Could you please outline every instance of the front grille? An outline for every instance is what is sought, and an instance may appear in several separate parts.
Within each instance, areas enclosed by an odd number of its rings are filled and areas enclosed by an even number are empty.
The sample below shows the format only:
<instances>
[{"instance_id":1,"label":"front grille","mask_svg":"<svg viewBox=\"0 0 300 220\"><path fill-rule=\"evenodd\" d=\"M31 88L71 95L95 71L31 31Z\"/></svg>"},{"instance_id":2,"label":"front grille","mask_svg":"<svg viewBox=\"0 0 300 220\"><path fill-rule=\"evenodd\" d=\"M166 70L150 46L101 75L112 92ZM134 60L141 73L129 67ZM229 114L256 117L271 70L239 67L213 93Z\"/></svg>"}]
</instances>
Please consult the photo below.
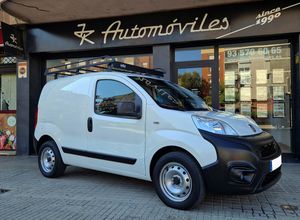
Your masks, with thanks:
<instances>
[{"instance_id":1,"label":"front grille","mask_svg":"<svg viewBox=\"0 0 300 220\"><path fill-rule=\"evenodd\" d=\"M273 142L263 145L259 147L258 153L261 159L266 159L270 157L277 152L278 147L277 146L276 142L273 141Z\"/></svg>"},{"instance_id":2,"label":"front grille","mask_svg":"<svg viewBox=\"0 0 300 220\"><path fill-rule=\"evenodd\" d=\"M261 149L261 157L264 158L271 156L275 153L276 153L277 145L274 141L270 143L262 146Z\"/></svg>"}]
</instances>

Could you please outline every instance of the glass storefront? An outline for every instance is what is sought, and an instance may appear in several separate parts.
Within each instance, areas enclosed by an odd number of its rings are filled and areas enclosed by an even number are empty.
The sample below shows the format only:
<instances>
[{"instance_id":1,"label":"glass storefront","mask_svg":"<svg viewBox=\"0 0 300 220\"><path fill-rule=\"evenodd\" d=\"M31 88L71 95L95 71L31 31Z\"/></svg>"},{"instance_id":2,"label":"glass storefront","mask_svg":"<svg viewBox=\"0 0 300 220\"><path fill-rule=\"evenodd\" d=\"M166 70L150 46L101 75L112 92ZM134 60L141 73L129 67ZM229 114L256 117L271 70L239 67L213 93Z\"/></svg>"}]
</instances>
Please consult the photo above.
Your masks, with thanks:
<instances>
[{"instance_id":1,"label":"glass storefront","mask_svg":"<svg viewBox=\"0 0 300 220\"><path fill-rule=\"evenodd\" d=\"M177 78L177 83L182 86L190 90L197 95L204 99L207 104L210 105L212 104L212 99L211 94L212 90L211 80L213 69L210 63L215 59L214 52L214 47L196 47L192 48L180 48L175 50L175 58Z\"/></svg>"},{"instance_id":2,"label":"glass storefront","mask_svg":"<svg viewBox=\"0 0 300 220\"><path fill-rule=\"evenodd\" d=\"M198 47L194 48L184 48L176 49L175 52L175 62L193 61L208 60L214 60L214 48L212 47Z\"/></svg>"},{"instance_id":3,"label":"glass storefront","mask_svg":"<svg viewBox=\"0 0 300 220\"><path fill-rule=\"evenodd\" d=\"M291 152L292 109L291 102L292 98L291 83L291 44L287 41L268 41L264 42L259 42L228 45L223 45L218 47L219 55L214 55L214 47L208 47L206 48L202 47L175 49L175 63L177 74L177 82L182 86L189 89L201 97L211 106L213 99L219 99L219 109L230 112L244 115L253 119L265 130L272 134L280 145L283 152ZM212 75L219 73L219 79L215 78L215 81L220 80L215 84ZM217 91L214 96L212 91ZM218 62L215 61L219 58Z\"/></svg>"},{"instance_id":4,"label":"glass storefront","mask_svg":"<svg viewBox=\"0 0 300 220\"><path fill-rule=\"evenodd\" d=\"M1 104L0 110L3 111L16 110L16 74L1 74L0 77L0 88L1 92L0 96Z\"/></svg>"},{"instance_id":5,"label":"glass storefront","mask_svg":"<svg viewBox=\"0 0 300 220\"><path fill-rule=\"evenodd\" d=\"M0 155L16 155L16 73L11 74L0 74L0 103L1 101L0 110Z\"/></svg>"},{"instance_id":6,"label":"glass storefront","mask_svg":"<svg viewBox=\"0 0 300 220\"><path fill-rule=\"evenodd\" d=\"M146 68L153 68L153 56L150 54L141 54L137 55L133 55L115 56L111 58L113 58L117 61L133 65L140 66ZM72 67L71 63L78 62L82 62L82 65L85 65L85 60L93 59L94 63L98 61L94 58L71 58L69 59L59 59L47 60L47 68L55 67L56 66L69 64L68 69ZM47 81L55 79L54 78L54 76L47 76ZM102 70L96 69L97 71L101 71ZM101 59L98 60L101 61Z\"/></svg>"},{"instance_id":7,"label":"glass storefront","mask_svg":"<svg viewBox=\"0 0 300 220\"><path fill-rule=\"evenodd\" d=\"M244 115L252 118L265 130L271 133L281 146L282 150L286 152L290 151L291 140L291 73L290 44L287 42L257 42L253 44L226 45L219 48L219 61L220 69L219 73L220 93L220 109L227 111Z\"/></svg>"},{"instance_id":8,"label":"glass storefront","mask_svg":"<svg viewBox=\"0 0 300 220\"><path fill-rule=\"evenodd\" d=\"M197 67L193 68L178 68L178 84L190 90L197 95L204 99L207 104L211 106L211 68L209 67Z\"/></svg>"}]
</instances>

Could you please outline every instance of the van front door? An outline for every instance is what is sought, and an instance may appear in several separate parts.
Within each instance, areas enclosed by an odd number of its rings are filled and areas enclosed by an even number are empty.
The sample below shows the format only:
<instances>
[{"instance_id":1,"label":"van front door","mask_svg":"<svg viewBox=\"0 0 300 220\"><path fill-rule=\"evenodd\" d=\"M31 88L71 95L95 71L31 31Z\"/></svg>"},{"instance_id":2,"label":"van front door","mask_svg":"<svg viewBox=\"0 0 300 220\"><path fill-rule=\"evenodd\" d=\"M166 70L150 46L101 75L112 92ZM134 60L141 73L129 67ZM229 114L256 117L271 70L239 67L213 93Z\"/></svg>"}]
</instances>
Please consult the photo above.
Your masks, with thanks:
<instances>
[{"instance_id":1,"label":"van front door","mask_svg":"<svg viewBox=\"0 0 300 220\"><path fill-rule=\"evenodd\" d=\"M92 158L93 166L109 172L126 174L132 176L140 175L145 176L144 158L145 146L145 115L146 101L135 87L131 87L126 80L120 79L101 79L96 82L93 89L94 97L94 102L90 111L90 115L87 119L87 137L88 156Z\"/></svg>"}]
</instances>

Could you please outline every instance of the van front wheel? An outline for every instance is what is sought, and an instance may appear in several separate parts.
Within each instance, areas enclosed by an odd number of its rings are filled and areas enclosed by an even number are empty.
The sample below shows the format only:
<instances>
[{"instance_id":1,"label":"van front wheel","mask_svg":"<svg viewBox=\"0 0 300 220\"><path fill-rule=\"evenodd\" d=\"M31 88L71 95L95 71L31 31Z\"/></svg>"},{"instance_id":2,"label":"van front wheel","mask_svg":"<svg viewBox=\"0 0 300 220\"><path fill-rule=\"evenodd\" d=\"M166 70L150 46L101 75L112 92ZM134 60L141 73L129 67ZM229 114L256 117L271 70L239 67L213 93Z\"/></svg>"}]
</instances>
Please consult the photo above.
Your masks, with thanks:
<instances>
[{"instance_id":1,"label":"van front wheel","mask_svg":"<svg viewBox=\"0 0 300 220\"><path fill-rule=\"evenodd\" d=\"M58 148L55 142L53 141L48 141L44 143L43 143L39 151L38 160L39 168L42 174L46 177L52 178L61 176L64 172L66 167L61 158L61 156Z\"/></svg>"},{"instance_id":2,"label":"van front wheel","mask_svg":"<svg viewBox=\"0 0 300 220\"><path fill-rule=\"evenodd\" d=\"M193 207L200 203L204 199L205 195L205 187L201 172L198 166L196 161L192 157L185 153L181 152L172 152L162 156L155 165L152 176L154 185L157 193L161 200L167 205L173 208L182 209L188 209Z\"/></svg>"}]
</instances>

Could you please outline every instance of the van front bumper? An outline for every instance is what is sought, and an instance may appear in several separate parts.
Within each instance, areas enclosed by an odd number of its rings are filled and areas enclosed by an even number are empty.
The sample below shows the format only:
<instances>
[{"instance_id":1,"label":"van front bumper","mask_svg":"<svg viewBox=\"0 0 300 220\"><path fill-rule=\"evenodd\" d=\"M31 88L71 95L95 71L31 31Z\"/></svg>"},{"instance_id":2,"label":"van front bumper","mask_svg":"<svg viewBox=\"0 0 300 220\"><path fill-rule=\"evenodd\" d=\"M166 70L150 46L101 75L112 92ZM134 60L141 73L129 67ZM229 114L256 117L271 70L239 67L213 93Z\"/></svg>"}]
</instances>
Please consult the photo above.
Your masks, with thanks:
<instances>
[{"instance_id":1,"label":"van front bumper","mask_svg":"<svg viewBox=\"0 0 300 220\"><path fill-rule=\"evenodd\" d=\"M281 151L278 145L272 136L266 132L264 132L258 135L241 137L233 136L227 136L214 134L204 131L200 131L201 134L205 139L213 144L217 152L218 158L217 162L208 166L202 168L203 173L207 189L213 192L229 194L244 194L257 193L266 190L277 182L281 176Z\"/></svg>"}]
</instances>

